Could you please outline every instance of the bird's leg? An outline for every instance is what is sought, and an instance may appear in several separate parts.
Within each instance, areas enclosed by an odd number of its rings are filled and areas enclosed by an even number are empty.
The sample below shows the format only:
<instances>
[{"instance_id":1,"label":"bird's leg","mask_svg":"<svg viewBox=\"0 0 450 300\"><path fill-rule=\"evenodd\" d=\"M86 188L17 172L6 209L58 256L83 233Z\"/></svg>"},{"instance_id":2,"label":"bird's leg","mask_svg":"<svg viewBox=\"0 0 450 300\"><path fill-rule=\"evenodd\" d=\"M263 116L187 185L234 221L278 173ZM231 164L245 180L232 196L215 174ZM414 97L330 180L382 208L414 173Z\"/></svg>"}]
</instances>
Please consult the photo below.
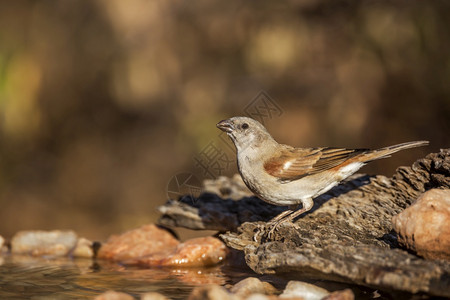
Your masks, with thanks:
<instances>
[{"instance_id":1,"label":"bird's leg","mask_svg":"<svg viewBox=\"0 0 450 300\"><path fill-rule=\"evenodd\" d=\"M271 228L271 229L268 236L270 239L271 234L273 231L278 225L278 224L282 222L282 220L294 212L298 207L298 205L290 205L287 210L284 211L275 217L268 221L265 227L266 228ZM254 237L254 238L255 243L258 239L258 238L262 237L264 230L262 230L257 233Z\"/></svg>"},{"instance_id":2,"label":"bird's leg","mask_svg":"<svg viewBox=\"0 0 450 300\"><path fill-rule=\"evenodd\" d=\"M293 206L289 206L288 209L278 215L270 220L268 223L269 224L271 224L276 223L294 212L298 207L298 205L291 205Z\"/></svg>"},{"instance_id":3,"label":"bird's leg","mask_svg":"<svg viewBox=\"0 0 450 300\"><path fill-rule=\"evenodd\" d=\"M266 228L270 228L267 236L270 240L271 239L273 231L282 223L292 214L293 214L298 207L298 205L290 205L287 210L281 213L272 219L268 222L267 223Z\"/></svg>"},{"instance_id":4,"label":"bird's leg","mask_svg":"<svg viewBox=\"0 0 450 300\"><path fill-rule=\"evenodd\" d=\"M297 217L305 212L309 211L313 206L314 202L311 198L308 199L306 199L302 200L302 209L300 209L296 211L294 210L299 206L297 205L289 206L289 209L280 214L268 222L267 226L268 225L271 227L268 233L268 238L270 239L274 230L282 223L293 220Z\"/></svg>"},{"instance_id":5,"label":"bird's leg","mask_svg":"<svg viewBox=\"0 0 450 300\"><path fill-rule=\"evenodd\" d=\"M289 221L293 221L295 218L308 211L312 208L314 203L312 199L311 198L302 201L302 209L296 211L291 214L290 214L281 222Z\"/></svg>"}]
</instances>

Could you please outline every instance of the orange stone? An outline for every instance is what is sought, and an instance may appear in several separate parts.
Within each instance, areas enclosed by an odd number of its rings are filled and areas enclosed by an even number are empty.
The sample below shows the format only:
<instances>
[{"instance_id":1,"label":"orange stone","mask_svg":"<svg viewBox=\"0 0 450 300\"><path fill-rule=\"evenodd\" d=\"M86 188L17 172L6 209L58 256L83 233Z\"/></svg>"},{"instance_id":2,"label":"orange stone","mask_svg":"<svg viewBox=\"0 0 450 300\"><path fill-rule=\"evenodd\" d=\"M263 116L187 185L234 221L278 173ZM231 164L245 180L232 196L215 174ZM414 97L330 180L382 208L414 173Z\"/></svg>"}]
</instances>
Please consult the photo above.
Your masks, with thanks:
<instances>
[{"instance_id":1,"label":"orange stone","mask_svg":"<svg viewBox=\"0 0 450 300\"><path fill-rule=\"evenodd\" d=\"M228 249L223 242L216 238L212 237L202 237L191 239L177 246L176 250L173 254L168 256L163 262L163 265L168 266L203 266L201 267L215 265L223 261L228 253Z\"/></svg>"},{"instance_id":2,"label":"orange stone","mask_svg":"<svg viewBox=\"0 0 450 300\"><path fill-rule=\"evenodd\" d=\"M153 224L149 224L126 232L120 235L114 235L110 237L106 243L101 246L98 253L98 258L120 261L153 255L157 253L164 254L172 253L173 249L175 249L179 242L175 237L165 230L162 229Z\"/></svg>"},{"instance_id":3,"label":"orange stone","mask_svg":"<svg viewBox=\"0 0 450 300\"><path fill-rule=\"evenodd\" d=\"M170 253L156 253L156 254L126 261L125 264L134 264L148 266L159 266L182 267L201 267L212 266L217 264L224 260L228 253L228 249L223 242L216 238L212 237L201 237L192 239L180 244Z\"/></svg>"}]
</instances>

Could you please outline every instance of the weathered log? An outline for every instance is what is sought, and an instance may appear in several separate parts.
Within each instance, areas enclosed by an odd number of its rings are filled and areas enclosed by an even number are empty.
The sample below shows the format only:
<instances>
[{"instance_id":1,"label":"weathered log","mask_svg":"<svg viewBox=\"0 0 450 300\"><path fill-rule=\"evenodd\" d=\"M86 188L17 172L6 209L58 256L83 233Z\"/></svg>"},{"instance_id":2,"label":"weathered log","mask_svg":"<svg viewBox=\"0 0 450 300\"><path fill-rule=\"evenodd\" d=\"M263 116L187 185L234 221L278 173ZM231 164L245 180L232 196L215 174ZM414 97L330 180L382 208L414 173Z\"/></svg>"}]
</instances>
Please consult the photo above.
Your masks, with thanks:
<instances>
[{"instance_id":1,"label":"weathered log","mask_svg":"<svg viewBox=\"0 0 450 300\"><path fill-rule=\"evenodd\" d=\"M342 281L347 281L379 288L400 290L412 292L427 292L433 295L450 297L450 265L449 261L426 260L399 248L396 235L392 230L392 217L406 208L422 193L433 188L450 188L450 149L445 149L417 161L410 167L399 167L393 177L357 175L325 194L316 199L313 209L294 222L279 225L268 240L264 221L280 213L284 209L267 204L255 198L244 198L238 201L224 200L215 195L208 194L196 199L183 198L169 203L162 209L166 214L161 220L163 224L189 227L195 229L203 229L232 230L220 236L229 246L244 251L247 264L257 273L272 273L295 272L304 276ZM178 214L177 209L191 214Z\"/></svg>"}]
</instances>

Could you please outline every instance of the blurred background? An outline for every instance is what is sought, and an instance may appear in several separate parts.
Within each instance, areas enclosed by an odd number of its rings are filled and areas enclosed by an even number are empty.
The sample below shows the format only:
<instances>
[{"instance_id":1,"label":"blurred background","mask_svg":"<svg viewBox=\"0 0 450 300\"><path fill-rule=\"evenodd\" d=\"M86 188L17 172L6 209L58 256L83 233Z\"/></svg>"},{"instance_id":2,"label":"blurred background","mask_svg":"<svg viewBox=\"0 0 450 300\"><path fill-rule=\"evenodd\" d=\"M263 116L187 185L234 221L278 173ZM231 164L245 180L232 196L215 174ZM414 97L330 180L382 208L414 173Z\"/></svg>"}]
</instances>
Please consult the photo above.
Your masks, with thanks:
<instances>
[{"instance_id":1,"label":"blurred background","mask_svg":"<svg viewBox=\"0 0 450 300\"><path fill-rule=\"evenodd\" d=\"M206 1L158 0L32 1L0 1L0 234L8 237L21 229L72 229L91 239L103 239L107 236L158 219L156 207L166 201L169 181L181 173L193 174L198 180L236 173L234 152L214 125L220 120L237 115L248 115L260 119L279 142L300 146L338 146L352 148L375 148L408 141L424 139L431 141L431 146L402 152L389 159L372 163L361 172L392 176L397 166L409 164L428 153L450 146L450 1L285 1Z\"/></svg>"}]
</instances>

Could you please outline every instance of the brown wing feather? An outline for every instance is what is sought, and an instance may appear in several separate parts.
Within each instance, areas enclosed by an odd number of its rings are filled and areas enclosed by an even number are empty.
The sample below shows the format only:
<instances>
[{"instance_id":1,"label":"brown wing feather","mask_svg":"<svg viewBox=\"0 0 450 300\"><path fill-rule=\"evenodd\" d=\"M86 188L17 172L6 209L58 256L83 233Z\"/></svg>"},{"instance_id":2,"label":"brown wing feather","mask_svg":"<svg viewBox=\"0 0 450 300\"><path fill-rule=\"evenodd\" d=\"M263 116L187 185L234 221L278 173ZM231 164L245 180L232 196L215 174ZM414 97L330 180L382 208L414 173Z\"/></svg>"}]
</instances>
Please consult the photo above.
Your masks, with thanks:
<instances>
[{"instance_id":1,"label":"brown wing feather","mask_svg":"<svg viewBox=\"0 0 450 300\"><path fill-rule=\"evenodd\" d=\"M304 174L311 170L312 166L319 160L321 155L319 149L293 149L284 149L279 155L268 160L264 165L265 170L271 175L275 177L282 179L287 179Z\"/></svg>"},{"instance_id":2,"label":"brown wing feather","mask_svg":"<svg viewBox=\"0 0 450 300\"><path fill-rule=\"evenodd\" d=\"M267 161L264 165L265 170L271 175L278 178L283 181L291 181L299 179L307 175L315 174L323 171L328 170L341 164L350 158L367 151L366 149L354 149L356 150L339 148L311 148L305 149L294 148L290 149L284 149L278 156Z\"/></svg>"}]
</instances>

